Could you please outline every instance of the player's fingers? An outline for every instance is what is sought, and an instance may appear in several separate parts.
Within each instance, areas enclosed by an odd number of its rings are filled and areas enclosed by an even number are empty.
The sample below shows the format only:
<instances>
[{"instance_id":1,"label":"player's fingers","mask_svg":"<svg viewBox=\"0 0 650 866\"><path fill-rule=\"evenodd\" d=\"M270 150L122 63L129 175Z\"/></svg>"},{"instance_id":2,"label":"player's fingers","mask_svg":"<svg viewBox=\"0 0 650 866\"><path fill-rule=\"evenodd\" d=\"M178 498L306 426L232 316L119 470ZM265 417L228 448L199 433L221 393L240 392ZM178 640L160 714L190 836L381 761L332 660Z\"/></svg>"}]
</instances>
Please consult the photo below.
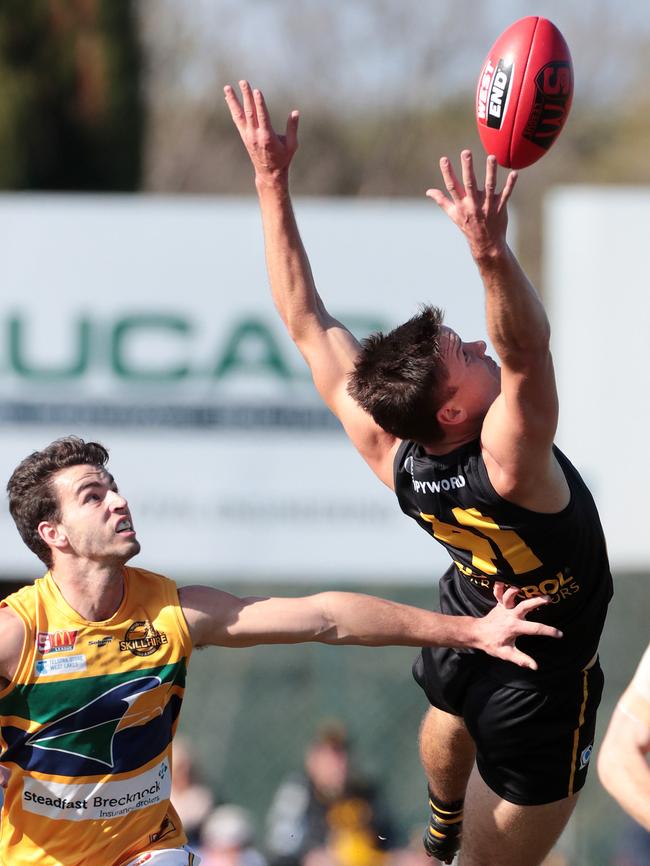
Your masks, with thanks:
<instances>
[{"instance_id":1,"label":"player's fingers","mask_svg":"<svg viewBox=\"0 0 650 866\"><path fill-rule=\"evenodd\" d=\"M533 670L537 670L538 666L534 659L514 647L503 657L521 667Z\"/></svg>"},{"instance_id":2,"label":"player's fingers","mask_svg":"<svg viewBox=\"0 0 650 866\"><path fill-rule=\"evenodd\" d=\"M243 106L245 116L247 124L254 128L258 128L258 121L256 108L251 87L248 81L242 79L239 83L242 94Z\"/></svg>"},{"instance_id":3,"label":"player's fingers","mask_svg":"<svg viewBox=\"0 0 650 866\"><path fill-rule=\"evenodd\" d=\"M519 624L518 629L520 635L557 638L562 638L563 634L562 631L554 627L542 623L532 622L524 620Z\"/></svg>"},{"instance_id":4,"label":"player's fingers","mask_svg":"<svg viewBox=\"0 0 650 866\"><path fill-rule=\"evenodd\" d=\"M514 586L509 586L505 591L503 595L503 603L506 608L511 609L515 607L516 603L517 596L519 592L519 588Z\"/></svg>"},{"instance_id":5,"label":"player's fingers","mask_svg":"<svg viewBox=\"0 0 650 866\"><path fill-rule=\"evenodd\" d=\"M433 188L426 190L426 196L430 198L443 210L450 215L453 205L448 196L438 189Z\"/></svg>"},{"instance_id":6,"label":"player's fingers","mask_svg":"<svg viewBox=\"0 0 650 866\"><path fill-rule=\"evenodd\" d=\"M470 150L463 150L461 153L461 170L464 188L466 194L472 201L477 202L477 184L473 164L473 158Z\"/></svg>"},{"instance_id":7,"label":"player's fingers","mask_svg":"<svg viewBox=\"0 0 650 866\"><path fill-rule=\"evenodd\" d=\"M524 616L532 611L550 603L550 596L538 596L533 598L527 599L519 603L518 610Z\"/></svg>"},{"instance_id":8,"label":"player's fingers","mask_svg":"<svg viewBox=\"0 0 650 866\"><path fill-rule=\"evenodd\" d=\"M505 207L513 191L518 178L518 174L517 171L511 171L508 175L503 189L500 195L498 209L501 210Z\"/></svg>"},{"instance_id":9,"label":"player's fingers","mask_svg":"<svg viewBox=\"0 0 650 866\"><path fill-rule=\"evenodd\" d=\"M297 110L293 110L290 114L286 126L286 132L285 132L287 147L293 153L297 149L298 145L297 133L299 121L299 113Z\"/></svg>"},{"instance_id":10,"label":"player's fingers","mask_svg":"<svg viewBox=\"0 0 650 866\"><path fill-rule=\"evenodd\" d=\"M463 195L463 191L450 160L446 157L440 158L440 169L446 188L454 203L459 202Z\"/></svg>"},{"instance_id":11,"label":"player's fingers","mask_svg":"<svg viewBox=\"0 0 650 866\"><path fill-rule=\"evenodd\" d=\"M487 208L492 207L494 202L497 182L497 161L495 155L488 155L486 162L485 189L485 199Z\"/></svg>"},{"instance_id":12,"label":"player's fingers","mask_svg":"<svg viewBox=\"0 0 650 866\"><path fill-rule=\"evenodd\" d=\"M505 588L505 584L501 581L495 581L493 588L493 594L498 604L503 604L503 596Z\"/></svg>"},{"instance_id":13,"label":"player's fingers","mask_svg":"<svg viewBox=\"0 0 650 866\"><path fill-rule=\"evenodd\" d=\"M263 129L271 129L271 123L269 114L262 91L258 89L254 89L252 92L255 111L258 123Z\"/></svg>"},{"instance_id":14,"label":"player's fingers","mask_svg":"<svg viewBox=\"0 0 650 866\"><path fill-rule=\"evenodd\" d=\"M227 105L230 111L233 121L240 132L242 131L245 124L245 117L242 107L232 86L227 84L224 88L224 93Z\"/></svg>"}]
</instances>

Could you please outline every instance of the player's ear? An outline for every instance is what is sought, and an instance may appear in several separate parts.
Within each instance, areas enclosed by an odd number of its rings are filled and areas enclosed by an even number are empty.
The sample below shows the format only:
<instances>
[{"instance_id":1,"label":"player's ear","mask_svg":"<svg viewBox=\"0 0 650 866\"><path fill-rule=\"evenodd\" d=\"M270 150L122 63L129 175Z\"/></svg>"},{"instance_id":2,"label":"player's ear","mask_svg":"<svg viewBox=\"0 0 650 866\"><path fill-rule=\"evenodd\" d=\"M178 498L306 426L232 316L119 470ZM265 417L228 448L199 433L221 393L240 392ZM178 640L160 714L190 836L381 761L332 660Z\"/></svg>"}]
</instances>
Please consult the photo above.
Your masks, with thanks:
<instances>
[{"instance_id":1,"label":"player's ear","mask_svg":"<svg viewBox=\"0 0 650 866\"><path fill-rule=\"evenodd\" d=\"M463 407L452 401L449 401L436 411L436 418L439 424L443 427L456 425L464 422L467 417L467 412Z\"/></svg>"},{"instance_id":2,"label":"player's ear","mask_svg":"<svg viewBox=\"0 0 650 866\"><path fill-rule=\"evenodd\" d=\"M53 548L61 549L67 545L68 541L67 535L59 524L52 521L41 521L37 528L38 533L40 537L48 547Z\"/></svg>"}]
</instances>

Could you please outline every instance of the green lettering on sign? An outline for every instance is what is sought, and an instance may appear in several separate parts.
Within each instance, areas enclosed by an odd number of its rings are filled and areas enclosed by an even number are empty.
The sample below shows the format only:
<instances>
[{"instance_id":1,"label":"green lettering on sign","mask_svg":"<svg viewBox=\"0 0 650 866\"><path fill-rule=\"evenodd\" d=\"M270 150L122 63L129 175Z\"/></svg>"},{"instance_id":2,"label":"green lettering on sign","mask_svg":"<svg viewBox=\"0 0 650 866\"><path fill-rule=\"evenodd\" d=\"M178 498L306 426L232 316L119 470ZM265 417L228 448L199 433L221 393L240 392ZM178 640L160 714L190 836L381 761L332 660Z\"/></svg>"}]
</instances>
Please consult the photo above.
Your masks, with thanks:
<instances>
[{"instance_id":1,"label":"green lettering on sign","mask_svg":"<svg viewBox=\"0 0 650 866\"><path fill-rule=\"evenodd\" d=\"M11 317L8 322L9 328L9 361L12 369L17 375L27 379L38 379L48 381L58 381L80 377L87 369L89 360L91 327L90 322L84 317L78 319L76 323L76 351L67 366L53 367L48 361L47 366L37 366L30 364L26 357L24 342L24 324L21 318Z\"/></svg>"},{"instance_id":2,"label":"green lettering on sign","mask_svg":"<svg viewBox=\"0 0 650 866\"><path fill-rule=\"evenodd\" d=\"M111 357L113 370L120 377L131 380L164 382L175 381L187 377L190 372L189 364L180 364L173 366L150 368L140 368L128 363L125 357L125 347L132 340L137 339L138 332L149 331L168 332L172 335L179 335L183 337L191 332L191 325L183 318L171 315L145 314L141 315L132 315L119 320L116 324L112 334Z\"/></svg>"},{"instance_id":3,"label":"green lettering on sign","mask_svg":"<svg viewBox=\"0 0 650 866\"><path fill-rule=\"evenodd\" d=\"M233 373L254 373L258 375L260 371L266 371L275 376L285 379L292 379L292 373L283 356L273 333L263 322L257 319L244 319L235 327L215 368L215 376L220 378Z\"/></svg>"}]
</instances>

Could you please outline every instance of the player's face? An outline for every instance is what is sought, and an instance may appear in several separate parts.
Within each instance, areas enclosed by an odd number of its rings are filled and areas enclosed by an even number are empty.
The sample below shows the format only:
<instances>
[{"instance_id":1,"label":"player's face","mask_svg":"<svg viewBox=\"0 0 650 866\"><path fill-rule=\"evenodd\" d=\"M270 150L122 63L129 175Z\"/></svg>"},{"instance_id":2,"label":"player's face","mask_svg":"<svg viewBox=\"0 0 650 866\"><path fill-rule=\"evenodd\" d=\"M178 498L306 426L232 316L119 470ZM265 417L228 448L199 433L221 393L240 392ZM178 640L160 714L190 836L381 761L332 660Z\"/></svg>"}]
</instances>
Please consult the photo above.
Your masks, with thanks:
<instances>
[{"instance_id":1,"label":"player's face","mask_svg":"<svg viewBox=\"0 0 650 866\"><path fill-rule=\"evenodd\" d=\"M498 365L486 352L486 345L484 341L465 342L450 328L442 327L440 341L441 353L447 368L449 386L455 389L455 394L451 399L465 409L469 418L483 417L500 392L501 371Z\"/></svg>"},{"instance_id":2,"label":"player's face","mask_svg":"<svg viewBox=\"0 0 650 866\"><path fill-rule=\"evenodd\" d=\"M90 465L78 465L61 470L55 475L52 482L59 501L61 518L57 526L66 552L81 558L96 562L123 564L139 552L141 544L137 541L127 501L119 492L112 476L105 469Z\"/></svg>"}]
</instances>

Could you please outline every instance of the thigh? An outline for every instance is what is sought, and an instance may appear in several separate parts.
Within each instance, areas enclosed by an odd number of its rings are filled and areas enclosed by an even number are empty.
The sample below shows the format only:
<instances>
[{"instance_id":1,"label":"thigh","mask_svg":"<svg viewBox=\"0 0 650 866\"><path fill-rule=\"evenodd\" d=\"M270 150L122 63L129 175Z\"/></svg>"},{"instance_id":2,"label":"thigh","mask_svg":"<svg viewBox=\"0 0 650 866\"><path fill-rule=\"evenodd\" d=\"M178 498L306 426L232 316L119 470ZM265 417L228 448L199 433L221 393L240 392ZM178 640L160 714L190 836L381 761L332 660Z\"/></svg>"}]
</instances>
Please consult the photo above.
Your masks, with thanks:
<instances>
[{"instance_id":1,"label":"thigh","mask_svg":"<svg viewBox=\"0 0 650 866\"><path fill-rule=\"evenodd\" d=\"M445 803L452 803L463 799L470 772L474 764L476 751L474 743L461 717L448 714L432 706L427 712L422 722L419 737L420 756L429 784L430 791L436 799Z\"/></svg>"},{"instance_id":2,"label":"thigh","mask_svg":"<svg viewBox=\"0 0 650 866\"><path fill-rule=\"evenodd\" d=\"M522 806L511 803L501 798L490 789L475 769L470 778L465 799L464 827L459 866L539 866L558 839L570 817L576 803L578 793L562 800L542 805Z\"/></svg>"}]
</instances>

